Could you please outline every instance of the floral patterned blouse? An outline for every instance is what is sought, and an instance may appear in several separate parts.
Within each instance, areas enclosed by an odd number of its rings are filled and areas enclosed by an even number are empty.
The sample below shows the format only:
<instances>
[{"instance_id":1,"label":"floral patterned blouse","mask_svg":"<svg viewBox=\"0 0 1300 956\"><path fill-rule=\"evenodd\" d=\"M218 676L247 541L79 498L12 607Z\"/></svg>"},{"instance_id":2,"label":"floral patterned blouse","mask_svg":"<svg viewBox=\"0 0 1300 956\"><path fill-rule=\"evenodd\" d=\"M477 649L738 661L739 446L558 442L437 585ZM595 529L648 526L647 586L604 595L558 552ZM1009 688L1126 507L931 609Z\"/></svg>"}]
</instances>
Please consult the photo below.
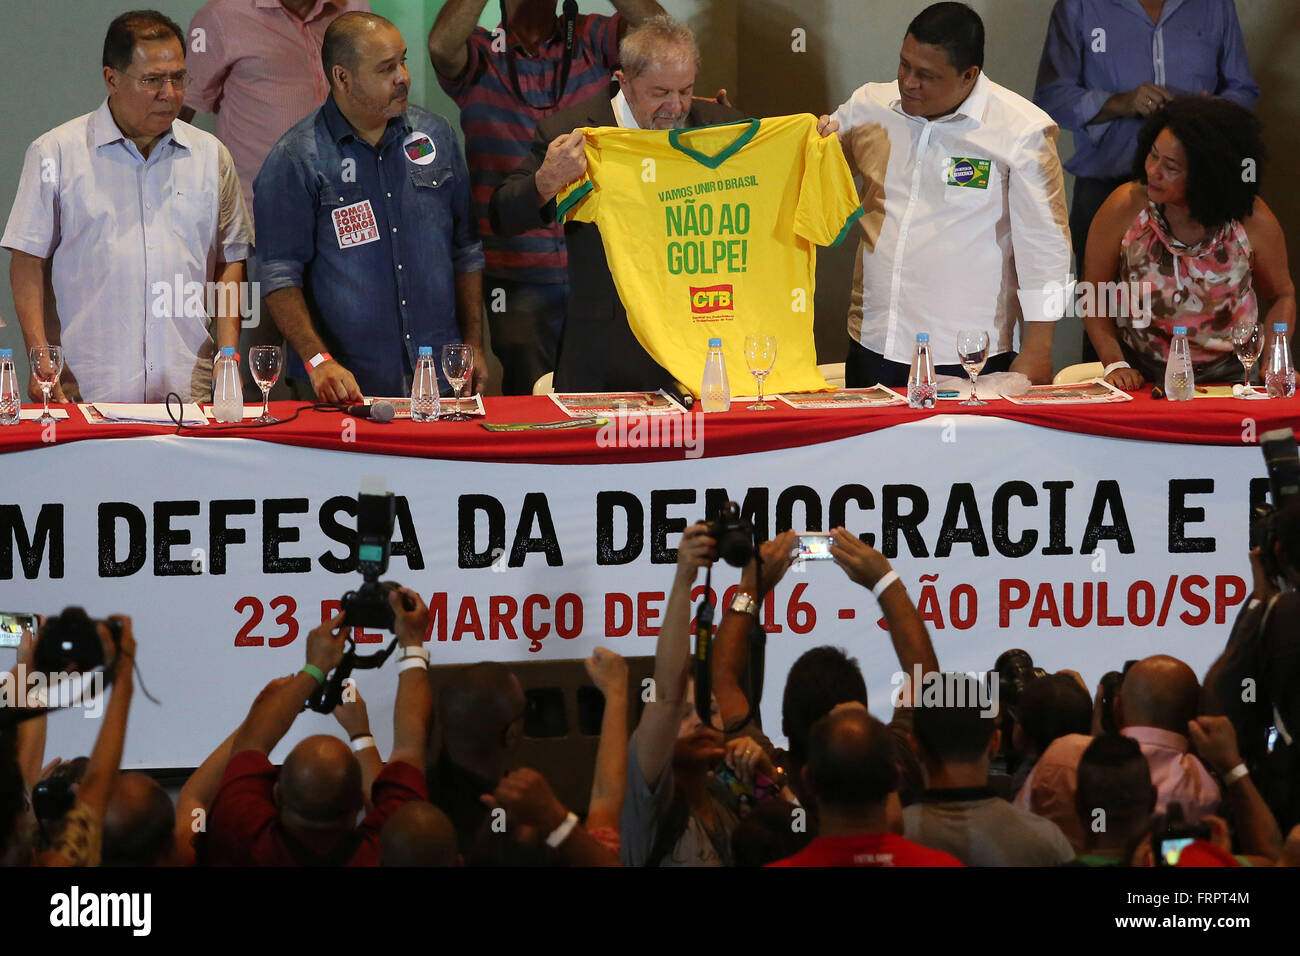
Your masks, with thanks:
<instances>
[{"instance_id":1,"label":"floral patterned blouse","mask_svg":"<svg viewBox=\"0 0 1300 956\"><path fill-rule=\"evenodd\" d=\"M1217 233L1190 247L1174 237L1161 207L1150 201L1134 220L1121 241L1120 281L1132 288L1151 290L1151 316L1143 315L1139 307L1135 321L1121 321L1117 334L1126 360L1150 381L1162 382L1175 326L1186 325L1195 377L1200 382L1222 382L1240 380L1244 370L1234 354L1230 330L1240 318L1258 319L1258 303L1252 282L1253 250L1242 224L1234 220L1223 226Z\"/></svg>"}]
</instances>

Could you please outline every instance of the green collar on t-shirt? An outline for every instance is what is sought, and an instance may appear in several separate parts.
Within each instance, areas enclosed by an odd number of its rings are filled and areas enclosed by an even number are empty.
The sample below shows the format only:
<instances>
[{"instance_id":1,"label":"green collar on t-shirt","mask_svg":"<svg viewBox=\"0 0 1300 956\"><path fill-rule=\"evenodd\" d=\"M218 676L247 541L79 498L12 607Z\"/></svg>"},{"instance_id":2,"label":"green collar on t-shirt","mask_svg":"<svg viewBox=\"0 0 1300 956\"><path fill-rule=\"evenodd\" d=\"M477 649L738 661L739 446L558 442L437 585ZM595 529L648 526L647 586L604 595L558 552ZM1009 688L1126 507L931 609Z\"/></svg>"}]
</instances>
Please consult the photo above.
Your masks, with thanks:
<instances>
[{"instance_id":1,"label":"green collar on t-shirt","mask_svg":"<svg viewBox=\"0 0 1300 956\"><path fill-rule=\"evenodd\" d=\"M758 119L752 119L739 123L728 123L692 128L688 130L670 130L669 141L671 146L710 169L716 169L754 138L762 122ZM733 141L716 154L711 156L686 146L679 141L683 133L738 125L747 125L746 129Z\"/></svg>"}]
</instances>

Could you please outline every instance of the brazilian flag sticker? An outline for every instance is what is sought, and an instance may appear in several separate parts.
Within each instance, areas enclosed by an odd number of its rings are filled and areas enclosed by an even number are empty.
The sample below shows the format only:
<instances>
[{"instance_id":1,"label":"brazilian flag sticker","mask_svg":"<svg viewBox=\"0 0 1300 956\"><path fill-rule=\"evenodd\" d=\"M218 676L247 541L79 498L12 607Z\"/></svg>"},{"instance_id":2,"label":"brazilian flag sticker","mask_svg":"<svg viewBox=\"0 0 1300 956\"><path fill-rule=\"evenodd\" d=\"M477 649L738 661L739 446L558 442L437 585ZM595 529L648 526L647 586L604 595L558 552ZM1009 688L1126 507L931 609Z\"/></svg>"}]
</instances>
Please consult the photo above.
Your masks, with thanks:
<instances>
[{"instance_id":1,"label":"brazilian flag sticker","mask_svg":"<svg viewBox=\"0 0 1300 956\"><path fill-rule=\"evenodd\" d=\"M970 188L987 189L989 184L989 176L991 164L990 160L967 158L951 158L948 165L947 176L947 185Z\"/></svg>"}]
</instances>

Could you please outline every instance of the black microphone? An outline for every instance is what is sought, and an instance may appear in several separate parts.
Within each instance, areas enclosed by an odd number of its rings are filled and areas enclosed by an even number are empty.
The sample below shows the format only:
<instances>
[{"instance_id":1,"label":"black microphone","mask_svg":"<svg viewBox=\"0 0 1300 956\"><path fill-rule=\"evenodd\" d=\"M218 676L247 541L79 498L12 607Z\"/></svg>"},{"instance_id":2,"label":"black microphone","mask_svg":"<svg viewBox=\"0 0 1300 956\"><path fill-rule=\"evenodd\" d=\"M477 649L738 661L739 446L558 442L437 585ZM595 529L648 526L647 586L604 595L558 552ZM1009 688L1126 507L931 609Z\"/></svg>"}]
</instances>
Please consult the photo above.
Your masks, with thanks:
<instances>
[{"instance_id":1,"label":"black microphone","mask_svg":"<svg viewBox=\"0 0 1300 956\"><path fill-rule=\"evenodd\" d=\"M396 416L394 407L391 402L381 400L368 405L339 405L341 412L352 417L383 423L391 421Z\"/></svg>"}]
</instances>

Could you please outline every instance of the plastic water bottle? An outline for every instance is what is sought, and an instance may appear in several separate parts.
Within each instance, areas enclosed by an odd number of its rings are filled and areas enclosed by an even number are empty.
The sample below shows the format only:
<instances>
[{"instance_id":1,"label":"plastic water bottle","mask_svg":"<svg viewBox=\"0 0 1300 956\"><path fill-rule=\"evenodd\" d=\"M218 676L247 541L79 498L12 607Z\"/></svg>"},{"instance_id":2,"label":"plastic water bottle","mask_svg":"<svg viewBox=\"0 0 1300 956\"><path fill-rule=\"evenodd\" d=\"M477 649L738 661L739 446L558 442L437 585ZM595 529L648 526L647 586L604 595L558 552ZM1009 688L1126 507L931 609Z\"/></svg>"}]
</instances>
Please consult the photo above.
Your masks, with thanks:
<instances>
[{"instance_id":1,"label":"plastic water bottle","mask_svg":"<svg viewBox=\"0 0 1300 956\"><path fill-rule=\"evenodd\" d=\"M724 355L722 351L722 339L712 338L708 341L709 351L705 365L701 389L702 405L703 412L720 412L729 410L730 402L730 390Z\"/></svg>"},{"instance_id":2,"label":"plastic water bottle","mask_svg":"<svg viewBox=\"0 0 1300 956\"><path fill-rule=\"evenodd\" d=\"M223 423L242 422L244 415L243 389L241 381L238 358L233 347L223 347L214 367L214 387L213 410L216 420Z\"/></svg>"},{"instance_id":3,"label":"plastic water bottle","mask_svg":"<svg viewBox=\"0 0 1300 956\"><path fill-rule=\"evenodd\" d=\"M19 423L21 418L21 404L22 394L19 389L12 349L0 349L0 425L14 425Z\"/></svg>"},{"instance_id":4,"label":"plastic water bottle","mask_svg":"<svg viewBox=\"0 0 1300 956\"><path fill-rule=\"evenodd\" d=\"M1290 398L1294 396L1296 388L1295 374L1290 351L1290 344L1287 339L1287 323L1278 322L1274 324L1265 373L1265 385L1268 398Z\"/></svg>"},{"instance_id":5,"label":"plastic water bottle","mask_svg":"<svg viewBox=\"0 0 1300 956\"><path fill-rule=\"evenodd\" d=\"M1178 325L1173 328L1174 335L1172 340L1165 373L1164 392L1169 401L1185 401L1192 400L1194 396L1194 377L1186 326Z\"/></svg>"},{"instance_id":6,"label":"plastic water bottle","mask_svg":"<svg viewBox=\"0 0 1300 956\"><path fill-rule=\"evenodd\" d=\"M911 408L933 408L936 403L937 390L933 362L929 347L929 333L918 333L908 379L907 393L908 403Z\"/></svg>"},{"instance_id":7,"label":"plastic water bottle","mask_svg":"<svg viewBox=\"0 0 1300 956\"><path fill-rule=\"evenodd\" d=\"M439 415L440 407L436 368L431 346L419 346L417 365L414 374L411 395L411 421L416 422L427 422L436 421Z\"/></svg>"}]
</instances>

